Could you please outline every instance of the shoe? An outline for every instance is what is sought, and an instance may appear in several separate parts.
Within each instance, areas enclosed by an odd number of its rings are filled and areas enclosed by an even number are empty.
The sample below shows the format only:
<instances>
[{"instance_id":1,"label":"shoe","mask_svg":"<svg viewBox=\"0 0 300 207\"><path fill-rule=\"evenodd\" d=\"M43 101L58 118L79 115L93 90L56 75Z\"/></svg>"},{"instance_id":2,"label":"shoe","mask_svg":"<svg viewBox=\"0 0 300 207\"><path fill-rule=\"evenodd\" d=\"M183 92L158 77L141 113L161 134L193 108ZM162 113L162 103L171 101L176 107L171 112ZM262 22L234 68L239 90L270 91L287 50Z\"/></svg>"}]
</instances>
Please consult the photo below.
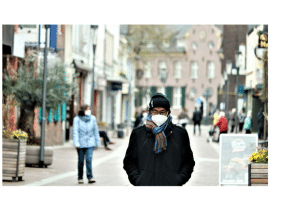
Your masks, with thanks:
<instances>
[{"instance_id":1,"label":"shoe","mask_svg":"<svg viewBox=\"0 0 300 207\"><path fill-rule=\"evenodd\" d=\"M92 178L88 180L88 183L95 183L96 181Z\"/></svg>"},{"instance_id":2,"label":"shoe","mask_svg":"<svg viewBox=\"0 0 300 207\"><path fill-rule=\"evenodd\" d=\"M110 142L107 144L116 144L114 142Z\"/></svg>"},{"instance_id":3,"label":"shoe","mask_svg":"<svg viewBox=\"0 0 300 207\"><path fill-rule=\"evenodd\" d=\"M113 150L107 147L104 148L107 150Z\"/></svg>"},{"instance_id":4,"label":"shoe","mask_svg":"<svg viewBox=\"0 0 300 207\"><path fill-rule=\"evenodd\" d=\"M82 179L79 179L78 182L78 184L83 184L84 183Z\"/></svg>"}]
</instances>

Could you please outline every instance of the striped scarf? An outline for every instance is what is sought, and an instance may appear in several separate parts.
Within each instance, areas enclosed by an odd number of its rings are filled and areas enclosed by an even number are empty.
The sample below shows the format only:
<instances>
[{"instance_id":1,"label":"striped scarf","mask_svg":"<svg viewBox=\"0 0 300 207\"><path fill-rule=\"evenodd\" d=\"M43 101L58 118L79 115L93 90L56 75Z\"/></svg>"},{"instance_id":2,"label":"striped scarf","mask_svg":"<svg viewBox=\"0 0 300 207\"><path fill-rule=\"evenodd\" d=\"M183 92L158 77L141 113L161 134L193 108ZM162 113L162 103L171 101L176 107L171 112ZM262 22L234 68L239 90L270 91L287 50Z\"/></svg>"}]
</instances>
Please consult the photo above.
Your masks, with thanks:
<instances>
[{"instance_id":1,"label":"striped scarf","mask_svg":"<svg viewBox=\"0 0 300 207\"><path fill-rule=\"evenodd\" d=\"M156 140L155 141L154 150L156 154L158 154L162 152L164 150L166 150L167 142L166 136L164 132L167 127L172 120L172 116L170 115L165 123L158 127L152 120L152 119L149 113L147 116L146 122L146 126L147 130L152 131L152 132L155 136Z\"/></svg>"}]
</instances>

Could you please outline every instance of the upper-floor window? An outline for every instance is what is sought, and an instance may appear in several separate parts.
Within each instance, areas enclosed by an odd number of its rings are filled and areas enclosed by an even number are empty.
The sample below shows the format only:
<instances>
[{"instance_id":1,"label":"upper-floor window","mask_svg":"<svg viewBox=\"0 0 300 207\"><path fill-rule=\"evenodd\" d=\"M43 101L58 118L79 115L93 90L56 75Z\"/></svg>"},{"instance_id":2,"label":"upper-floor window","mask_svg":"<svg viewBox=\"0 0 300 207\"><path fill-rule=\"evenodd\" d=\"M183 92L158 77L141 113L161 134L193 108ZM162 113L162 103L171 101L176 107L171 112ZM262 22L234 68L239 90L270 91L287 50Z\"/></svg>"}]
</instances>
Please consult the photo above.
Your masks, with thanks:
<instances>
[{"instance_id":1,"label":"upper-floor window","mask_svg":"<svg viewBox=\"0 0 300 207\"><path fill-rule=\"evenodd\" d=\"M151 62L149 61L147 61L144 68L145 69L144 76L146 78L151 78Z\"/></svg>"},{"instance_id":2,"label":"upper-floor window","mask_svg":"<svg viewBox=\"0 0 300 207\"><path fill-rule=\"evenodd\" d=\"M194 41L192 44L192 49L195 50L196 50L198 46L197 42Z\"/></svg>"},{"instance_id":3,"label":"upper-floor window","mask_svg":"<svg viewBox=\"0 0 300 207\"><path fill-rule=\"evenodd\" d=\"M197 79L198 77L198 62L196 61L192 61L191 64L191 78L193 79Z\"/></svg>"},{"instance_id":4,"label":"upper-floor window","mask_svg":"<svg viewBox=\"0 0 300 207\"><path fill-rule=\"evenodd\" d=\"M207 77L208 79L212 79L215 78L215 65L213 61L209 61L207 67Z\"/></svg>"},{"instance_id":5,"label":"upper-floor window","mask_svg":"<svg viewBox=\"0 0 300 207\"><path fill-rule=\"evenodd\" d=\"M179 61L175 61L174 66L175 70L174 73L174 77L177 78L181 78L182 69L181 62Z\"/></svg>"},{"instance_id":6,"label":"upper-floor window","mask_svg":"<svg viewBox=\"0 0 300 207\"><path fill-rule=\"evenodd\" d=\"M208 44L209 49L213 49L214 47L214 42L212 41L211 40Z\"/></svg>"},{"instance_id":7,"label":"upper-floor window","mask_svg":"<svg viewBox=\"0 0 300 207\"><path fill-rule=\"evenodd\" d=\"M165 78L166 80L167 76L166 78L167 74L166 61L160 61L159 64L159 77L161 78Z\"/></svg>"},{"instance_id":8,"label":"upper-floor window","mask_svg":"<svg viewBox=\"0 0 300 207\"><path fill-rule=\"evenodd\" d=\"M185 39L178 39L177 42L177 47L185 47Z\"/></svg>"}]
</instances>

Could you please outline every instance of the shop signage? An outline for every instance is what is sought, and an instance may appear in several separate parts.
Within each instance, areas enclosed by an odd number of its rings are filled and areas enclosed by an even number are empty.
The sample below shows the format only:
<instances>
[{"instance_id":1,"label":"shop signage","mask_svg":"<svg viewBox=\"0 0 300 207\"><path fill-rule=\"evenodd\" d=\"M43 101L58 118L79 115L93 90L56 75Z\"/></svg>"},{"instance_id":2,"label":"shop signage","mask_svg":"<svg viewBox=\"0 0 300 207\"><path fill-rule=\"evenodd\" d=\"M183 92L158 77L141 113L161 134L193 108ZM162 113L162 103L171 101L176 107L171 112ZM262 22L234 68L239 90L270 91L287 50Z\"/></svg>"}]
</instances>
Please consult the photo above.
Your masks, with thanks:
<instances>
[{"instance_id":1,"label":"shop signage","mask_svg":"<svg viewBox=\"0 0 300 207\"><path fill-rule=\"evenodd\" d=\"M258 49L259 48L268 48L268 35L264 33L262 33L259 37Z\"/></svg>"},{"instance_id":2,"label":"shop signage","mask_svg":"<svg viewBox=\"0 0 300 207\"><path fill-rule=\"evenodd\" d=\"M220 150L219 173L219 185L248 185L248 168L249 158L253 152L256 152L258 144L258 138L257 134L221 134L220 139Z\"/></svg>"}]
</instances>

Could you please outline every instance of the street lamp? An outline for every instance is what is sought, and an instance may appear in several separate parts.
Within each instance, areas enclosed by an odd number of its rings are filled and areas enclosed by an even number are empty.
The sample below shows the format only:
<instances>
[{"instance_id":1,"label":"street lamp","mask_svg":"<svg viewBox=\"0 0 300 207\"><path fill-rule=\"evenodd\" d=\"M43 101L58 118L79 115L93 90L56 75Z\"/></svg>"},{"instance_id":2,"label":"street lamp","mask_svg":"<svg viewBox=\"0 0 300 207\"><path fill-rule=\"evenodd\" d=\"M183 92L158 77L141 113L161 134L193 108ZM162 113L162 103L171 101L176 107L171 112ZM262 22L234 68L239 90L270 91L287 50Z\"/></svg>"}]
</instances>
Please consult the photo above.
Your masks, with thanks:
<instances>
[{"instance_id":1,"label":"street lamp","mask_svg":"<svg viewBox=\"0 0 300 207\"><path fill-rule=\"evenodd\" d=\"M45 39L44 58L44 64L43 83L43 90L42 109L42 125L41 134L40 153L39 162L39 166L41 169L44 165L44 154L45 136L45 132L46 108L46 90L47 72L47 54L48 32L49 25L45 25Z\"/></svg>"},{"instance_id":2,"label":"street lamp","mask_svg":"<svg viewBox=\"0 0 300 207\"><path fill-rule=\"evenodd\" d=\"M93 62L92 79L92 83L91 100L91 107L92 113L93 115L95 111L94 108L94 96L95 80L95 61L96 45L95 37L96 35L96 30L98 27L98 25L91 25L91 29L95 30L94 31L93 33L94 33L92 41L93 43Z\"/></svg>"}]
</instances>

